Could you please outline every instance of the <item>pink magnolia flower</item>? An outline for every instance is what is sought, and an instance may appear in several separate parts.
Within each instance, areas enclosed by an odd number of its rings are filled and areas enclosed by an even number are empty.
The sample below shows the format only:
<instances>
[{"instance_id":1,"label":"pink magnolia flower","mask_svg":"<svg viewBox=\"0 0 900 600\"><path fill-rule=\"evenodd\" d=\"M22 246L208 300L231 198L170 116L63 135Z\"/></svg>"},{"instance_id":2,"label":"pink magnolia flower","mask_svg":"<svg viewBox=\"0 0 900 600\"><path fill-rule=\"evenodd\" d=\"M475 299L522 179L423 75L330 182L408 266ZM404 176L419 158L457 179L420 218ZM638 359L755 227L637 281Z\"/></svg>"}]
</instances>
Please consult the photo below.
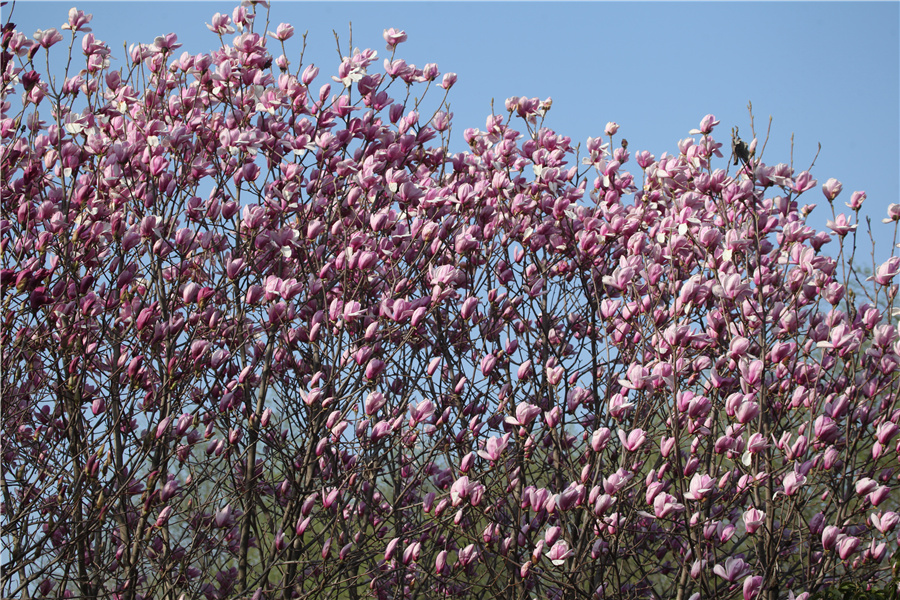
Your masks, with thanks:
<instances>
[{"instance_id":1,"label":"pink magnolia flower","mask_svg":"<svg viewBox=\"0 0 900 600\"><path fill-rule=\"evenodd\" d=\"M562 414L562 410L560 406L556 406L549 411L544 412L543 418L548 428L555 428L560 421Z\"/></svg>"},{"instance_id":2,"label":"pink magnolia flower","mask_svg":"<svg viewBox=\"0 0 900 600\"><path fill-rule=\"evenodd\" d=\"M759 416L759 404L753 401L746 401L739 406L735 412L735 415L739 423L744 424L751 422Z\"/></svg>"},{"instance_id":3,"label":"pink magnolia flower","mask_svg":"<svg viewBox=\"0 0 900 600\"><path fill-rule=\"evenodd\" d=\"M544 539L547 544L552 545L560 538L562 531L559 526L552 526L546 531Z\"/></svg>"},{"instance_id":4,"label":"pink magnolia flower","mask_svg":"<svg viewBox=\"0 0 900 600\"><path fill-rule=\"evenodd\" d=\"M705 498L709 492L715 488L715 480L707 474L702 475L695 473L692 478L689 485L689 491L684 494L684 497L691 500L701 500Z\"/></svg>"},{"instance_id":5,"label":"pink magnolia flower","mask_svg":"<svg viewBox=\"0 0 900 600\"><path fill-rule=\"evenodd\" d=\"M285 23L281 23L277 28L275 33L269 32L268 35L273 38L280 41L285 41L293 36L294 32L294 27L289 24Z\"/></svg>"},{"instance_id":6,"label":"pink magnolia flower","mask_svg":"<svg viewBox=\"0 0 900 600\"><path fill-rule=\"evenodd\" d=\"M591 436L591 448L596 452L602 451L607 445L611 436L611 431L605 426L594 431Z\"/></svg>"},{"instance_id":7,"label":"pink magnolia flower","mask_svg":"<svg viewBox=\"0 0 900 600\"><path fill-rule=\"evenodd\" d=\"M448 130L452 121L453 114L452 112L448 113L444 111L438 111L434 116L431 123L435 130L442 132Z\"/></svg>"},{"instance_id":8,"label":"pink magnolia flower","mask_svg":"<svg viewBox=\"0 0 900 600\"><path fill-rule=\"evenodd\" d=\"M231 20L229 16L217 13L212 16L212 24L206 24L209 30L220 35L227 35L235 32L235 29L230 24Z\"/></svg>"},{"instance_id":9,"label":"pink magnolia flower","mask_svg":"<svg viewBox=\"0 0 900 600\"><path fill-rule=\"evenodd\" d=\"M822 534L822 543L825 550L830 550L834 549L841 531L838 527L830 525L824 527Z\"/></svg>"},{"instance_id":10,"label":"pink magnolia flower","mask_svg":"<svg viewBox=\"0 0 900 600\"><path fill-rule=\"evenodd\" d=\"M689 134L692 135L700 134L707 135L712 132L714 127L719 124L719 120L716 120L714 115L708 114L701 120L699 129L694 129L690 130Z\"/></svg>"},{"instance_id":11,"label":"pink magnolia flower","mask_svg":"<svg viewBox=\"0 0 900 600\"><path fill-rule=\"evenodd\" d=\"M848 218L845 214L841 213L836 217L834 221L828 220L825 225L838 235L842 237L847 235L849 232L853 231L857 228L857 224L851 224Z\"/></svg>"},{"instance_id":12,"label":"pink magnolia flower","mask_svg":"<svg viewBox=\"0 0 900 600\"><path fill-rule=\"evenodd\" d=\"M891 203L888 207L888 217L882 220L883 223L889 223L900 220L900 204L895 203Z\"/></svg>"},{"instance_id":13,"label":"pink magnolia flower","mask_svg":"<svg viewBox=\"0 0 900 600\"><path fill-rule=\"evenodd\" d=\"M636 153L635 157L637 161L638 166L645 170L655 163L656 160L654 155L652 155L649 151L643 150Z\"/></svg>"},{"instance_id":14,"label":"pink magnolia flower","mask_svg":"<svg viewBox=\"0 0 900 600\"><path fill-rule=\"evenodd\" d=\"M381 408L386 404L386 399L383 394L376 392L371 392L367 397L364 403L365 414L371 416L375 414Z\"/></svg>"},{"instance_id":15,"label":"pink magnolia flower","mask_svg":"<svg viewBox=\"0 0 900 600\"><path fill-rule=\"evenodd\" d=\"M795 193L799 194L808 190L815 186L817 182L808 172L804 171L797 176L794 180L794 184L792 188Z\"/></svg>"},{"instance_id":16,"label":"pink magnolia flower","mask_svg":"<svg viewBox=\"0 0 900 600\"><path fill-rule=\"evenodd\" d=\"M371 436L372 441L376 441L388 435L392 429L392 421L388 419L382 420L375 424L372 430Z\"/></svg>"},{"instance_id":17,"label":"pink magnolia flower","mask_svg":"<svg viewBox=\"0 0 900 600\"><path fill-rule=\"evenodd\" d=\"M900 271L900 257L894 256L877 268L874 276L868 279L874 279L877 284L888 286L892 280Z\"/></svg>"},{"instance_id":18,"label":"pink magnolia flower","mask_svg":"<svg viewBox=\"0 0 900 600\"><path fill-rule=\"evenodd\" d=\"M715 565L713 569L714 573L718 575L730 583L732 583L745 576L750 571L750 567L740 558L730 557L726 559L724 566L720 564Z\"/></svg>"},{"instance_id":19,"label":"pink magnolia flower","mask_svg":"<svg viewBox=\"0 0 900 600\"><path fill-rule=\"evenodd\" d=\"M532 373L532 360L527 360L521 364L517 371L517 379L522 380L528 379Z\"/></svg>"},{"instance_id":20,"label":"pink magnolia flower","mask_svg":"<svg viewBox=\"0 0 900 600\"><path fill-rule=\"evenodd\" d=\"M861 542L861 540L855 536L843 535L837 539L837 548L838 554L842 560L846 560L854 553L855 553Z\"/></svg>"},{"instance_id":21,"label":"pink magnolia flower","mask_svg":"<svg viewBox=\"0 0 900 600\"><path fill-rule=\"evenodd\" d=\"M634 429L626 436L624 431L618 429L618 436L624 448L630 452L635 452L643 445L646 440L646 433L641 429Z\"/></svg>"},{"instance_id":22,"label":"pink magnolia flower","mask_svg":"<svg viewBox=\"0 0 900 600\"><path fill-rule=\"evenodd\" d=\"M422 402L410 408L411 422L411 426L423 422L432 416L435 411L434 404L429 400L423 400Z\"/></svg>"},{"instance_id":23,"label":"pink magnolia flower","mask_svg":"<svg viewBox=\"0 0 900 600\"><path fill-rule=\"evenodd\" d=\"M675 437L666 437L664 436L660 443L660 449L662 457L668 457L674 449L676 441Z\"/></svg>"},{"instance_id":24,"label":"pink magnolia flower","mask_svg":"<svg viewBox=\"0 0 900 600\"><path fill-rule=\"evenodd\" d=\"M842 190L842 184L837 179L831 178L822 186L823 193L829 200L833 200L839 195Z\"/></svg>"},{"instance_id":25,"label":"pink magnolia flower","mask_svg":"<svg viewBox=\"0 0 900 600\"><path fill-rule=\"evenodd\" d=\"M106 401L102 398L94 398L94 400L91 404L91 411L95 416L102 414L106 411Z\"/></svg>"},{"instance_id":26,"label":"pink magnolia flower","mask_svg":"<svg viewBox=\"0 0 900 600\"><path fill-rule=\"evenodd\" d=\"M878 482L870 478L866 477L859 480L855 483L855 490L858 495L865 495L875 490L878 486Z\"/></svg>"},{"instance_id":27,"label":"pink magnolia flower","mask_svg":"<svg viewBox=\"0 0 900 600\"><path fill-rule=\"evenodd\" d=\"M515 425L526 427L533 421L535 417L541 413L541 409L534 405L523 401L516 406L515 417L510 416L505 418L505 422Z\"/></svg>"},{"instance_id":28,"label":"pink magnolia flower","mask_svg":"<svg viewBox=\"0 0 900 600\"><path fill-rule=\"evenodd\" d=\"M792 471L786 475L782 481L785 495L790 496L794 495L805 482L807 477L800 475L796 471Z\"/></svg>"},{"instance_id":29,"label":"pink magnolia flower","mask_svg":"<svg viewBox=\"0 0 900 600\"><path fill-rule=\"evenodd\" d=\"M154 39L154 43L151 45L151 49L155 52L170 52L182 46L182 44L177 42L177 35L173 33L170 33L163 36L158 36Z\"/></svg>"},{"instance_id":30,"label":"pink magnolia flower","mask_svg":"<svg viewBox=\"0 0 900 600\"><path fill-rule=\"evenodd\" d=\"M442 81L438 86L448 91L456 82L458 78L456 73L449 72L444 74Z\"/></svg>"},{"instance_id":31,"label":"pink magnolia flower","mask_svg":"<svg viewBox=\"0 0 900 600\"><path fill-rule=\"evenodd\" d=\"M576 485L573 483L562 492L553 496L552 500L555 505L560 511L564 511L568 510L577 504L584 495L584 485ZM553 511L548 511L552 513Z\"/></svg>"},{"instance_id":32,"label":"pink magnolia flower","mask_svg":"<svg viewBox=\"0 0 900 600\"><path fill-rule=\"evenodd\" d=\"M840 436L840 430L834 420L825 415L819 415L814 422L814 435L820 440L827 443L835 441Z\"/></svg>"},{"instance_id":33,"label":"pink magnolia flower","mask_svg":"<svg viewBox=\"0 0 900 600\"><path fill-rule=\"evenodd\" d=\"M74 7L69 10L67 23L63 24L61 28L64 29L69 29L73 31L90 32L93 30L89 27L85 26L92 20L93 14L86 14Z\"/></svg>"},{"instance_id":34,"label":"pink magnolia flower","mask_svg":"<svg viewBox=\"0 0 900 600\"><path fill-rule=\"evenodd\" d=\"M614 494L624 487L634 476L633 474L621 468L615 472L611 474L603 480L603 487L607 494Z\"/></svg>"},{"instance_id":35,"label":"pink magnolia flower","mask_svg":"<svg viewBox=\"0 0 900 600\"><path fill-rule=\"evenodd\" d=\"M443 265L443 266L432 268L429 272L430 281L433 286L441 285L442 286L451 286L455 284L459 273L458 269L451 265Z\"/></svg>"},{"instance_id":36,"label":"pink magnolia flower","mask_svg":"<svg viewBox=\"0 0 900 600\"><path fill-rule=\"evenodd\" d=\"M448 553L447 550L441 550L437 555L435 561L435 570L436 574L446 576L450 574L450 569L447 563L447 557Z\"/></svg>"},{"instance_id":37,"label":"pink magnolia flower","mask_svg":"<svg viewBox=\"0 0 900 600\"><path fill-rule=\"evenodd\" d=\"M435 80L440 73L439 70L438 65L434 63L427 63L423 68L421 77L418 81L431 81Z\"/></svg>"},{"instance_id":38,"label":"pink magnolia flower","mask_svg":"<svg viewBox=\"0 0 900 600\"><path fill-rule=\"evenodd\" d=\"M897 525L900 520L900 515L890 510L889 512L870 515L872 523L878 531L884 534L890 533Z\"/></svg>"},{"instance_id":39,"label":"pink magnolia flower","mask_svg":"<svg viewBox=\"0 0 900 600\"><path fill-rule=\"evenodd\" d=\"M229 261L226 267L226 274L229 280L234 280L243 269L245 262L243 258L238 258L233 260Z\"/></svg>"},{"instance_id":40,"label":"pink magnolia flower","mask_svg":"<svg viewBox=\"0 0 900 600\"><path fill-rule=\"evenodd\" d=\"M62 34L55 28L49 28L51 29L43 30L39 29L34 33L33 37L41 47L48 48L63 40Z\"/></svg>"},{"instance_id":41,"label":"pink magnolia flower","mask_svg":"<svg viewBox=\"0 0 900 600\"><path fill-rule=\"evenodd\" d=\"M301 80L304 85L308 86L318 75L320 70L313 64L309 64L304 70L301 75Z\"/></svg>"},{"instance_id":42,"label":"pink magnolia flower","mask_svg":"<svg viewBox=\"0 0 900 600\"><path fill-rule=\"evenodd\" d=\"M183 413L179 418L177 422L175 427L174 432L177 437L181 437L193 423L193 416L189 413Z\"/></svg>"},{"instance_id":43,"label":"pink magnolia flower","mask_svg":"<svg viewBox=\"0 0 900 600\"><path fill-rule=\"evenodd\" d=\"M884 542L880 542L876 543L876 540L872 539L869 546L864 553L863 560L871 560L879 564L885 557L887 549L887 544Z\"/></svg>"},{"instance_id":44,"label":"pink magnolia flower","mask_svg":"<svg viewBox=\"0 0 900 600\"><path fill-rule=\"evenodd\" d=\"M454 507L459 505L463 499L468 497L470 489L470 481L468 476L463 475L452 484L450 491L451 502Z\"/></svg>"},{"instance_id":45,"label":"pink magnolia flower","mask_svg":"<svg viewBox=\"0 0 900 600\"><path fill-rule=\"evenodd\" d=\"M766 516L764 512L752 507L743 513L742 517L748 534L753 534L764 524Z\"/></svg>"},{"instance_id":46,"label":"pink magnolia flower","mask_svg":"<svg viewBox=\"0 0 900 600\"><path fill-rule=\"evenodd\" d=\"M850 208L856 211L860 210L864 201L867 197L866 191L855 191L851 196L851 201L845 204Z\"/></svg>"},{"instance_id":47,"label":"pink magnolia flower","mask_svg":"<svg viewBox=\"0 0 900 600\"><path fill-rule=\"evenodd\" d=\"M419 558L421 551L421 542L416 541L411 544L405 549L402 558L403 565L407 565L411 562L417 562Z\"/></svg>"},{"instance_id":48,"label":"pink magnolia flower","mask_svg":"<svg viewBox=\"0 0 900 600\"><path fill-rule=\"evenodd\" d=\"M568 544L565 540L560 540L555 543L546 554L553 564L558 566L564 564L566 559L574 555L574 551L570 550Z\"/></svg>"},{"instance_id":49,"label":"pink magnolia flower","mask_svg":"<svg viewBox=\"0 0 900 600\"><path fill-rule=\"evenodd\" d=\"M521 565L519 573L521 578L524 579L527 577L533 564L531 560L527 560Z\"/></svg>"},{"instance_id":50,"label":"pink magnolia flower","mask_svg":"<svg viewBox=\"0 0 900 600\"><path fill-rule=\"evenodd\" d=\"M743 586L743 596L744 600L750 600L756 596L761 588L764 578L761 576L750 576L745 579Z\"/></svg>"},{"instance_id":51,"label":"pink magnolia flower","mask_svg":"<svg viewBox=\"0 0 900 600\"><path fill-rule=\"evenodd\" d=\"M222 528L233 526L234 521L234 517L231 506L230 504L220 510L216 511L214 519L217 527Z\"/></svg>"},{"instance_id":52,"label":"pink magnolia flower","mask_svg":"<svg viewBox=\"0 0 900 600\"><path fill-rule=\"evenodd\" d=\"M397 45L407 40L407 35L405 31L399 30L399 31L394 28L384 29L383 37L387 44L386 49L389 50L394 50Z\"/></svg>"},{"instance_id":53,"label":"pink magnolia flower","mask_svg":"<svg viewBox=\"0 0 900 600\"><path fill-rule=\"evenodd\" d=\"M879 443L885 445L889 443L898 432L900 432L900 428L894 423L889 421L885 421L878 426L876 430L876 437Z\"/></svg>"},{"instance_id":54,"label":"pink magnolia flower","mask_svg":"<svg viewBox=\"0 0 900 600\"><path fill-rule=\"evenodd\" d=\"M615 504L617 500L615 497L608 494L600 494L594 502L593 513L594 515L599 517Z\"/></svg>"},{"instance_id":55,"label":"pink magnolia flower","mask_svg":"<svg viewBox=\"0 0 900 600\"><path fill-rule=\"evenodd\" d=\"M384 555L384 559L387 563L391 560L396 550L397 545L399 544L400 538L392 538L388 543L385 549Z\"/></svg>"},{"instance_id":56,"label":"pink magnolia flower","mask_svg":"<svg viewBox=\"0 0 900 600\"><path fill-rule=\"evenodd\" d=\"M173 506L165 506L160 512L156 521L155 526L160 527L164 526L168 521L173 511Z\"/></svg>"},{"instance_id":57,"label":"pink magnolia flower","mask_svg":"<svg viewBox=\"0 0 900 600\"><path fill-rule=\"evenodd\" d=\"M377 379L386 368L386 364L379 359L372 359L368 364L365 371L365 375L366 379L371 380Z\"/></svg>"},{"instance_id":58,"label":"pink magnolia flower","mask_svg":"<svg viewBox=\"0 0 900 600\"><path fill-rule=\"evenodd\" d=\"M474 463L475 453L469 451L462 459L459 466L459 470L463 473L465 473L469 471Z\"/></svg>"},{"instance_id":59,"label":"pink magnolia flower","mask_svg":"<svg viewBox=\"0 0 900 600\"><path fill-rule=\"evenodd\" d=\"M878 506L887 498L890 493L891 489L887 486L879 486L874 490L868 494L867 499L871 502L873 506Z\"/></svg>"},{"instance_id":60,"label":"pink magnolia flower","mask_svg":"<svg viewBox=\"0 0 900 600\"><path fill-rule=\"evenodd\" d=\"M472 296L464 300L460 308L460 317L465 320L469 319L474 313L478 306L479 302L478 297Z\"/></svg>"},{"instance_id":61,"label":"pink magnolia flower","mask_svg":"<svg viewBox=\"0 0 900 600\"><path fill-rule=\"evenodd\" d=\"M768 443L764 436L758 432L751 435L747 443L747 450L751 453L757 453L764 450L768 447Z\"/></svg>"},{"instance_id":62,"label":"pink magnolia flower","mask_svg":"<svg viewBox=\"0 0 900 600\"><path fill-rule=\"evenodd\" d=\"M666 493L657 494L653 501L654 513L657 518L662 519L675 512L679 512L684 510L684 505L677 502L675 497Z\"/></svg>"},{"instance_id":63,"label":"pink magnolia flower","mask_svg":"<svg viewBox=\"0 0 900 600\"><path fill-rule=\"evenodd\" d=\"M511 434L508 433L501 437L492 436L488 438L483 449L478 451L478 455L487 460L494 461L498 460L507 446Z\"/></svg>"},{"instance_id":64,"label":"pink magnolia flower","mask_svg":"<svg viewBox=\"0 0 900 600\"><path fill-rule=\"evenodd\" d=\"M469 544L458 552L458 562L459 566L465 566L477 560L480 554L480 553L474 544Z\"/></svg>"}]
</instances>

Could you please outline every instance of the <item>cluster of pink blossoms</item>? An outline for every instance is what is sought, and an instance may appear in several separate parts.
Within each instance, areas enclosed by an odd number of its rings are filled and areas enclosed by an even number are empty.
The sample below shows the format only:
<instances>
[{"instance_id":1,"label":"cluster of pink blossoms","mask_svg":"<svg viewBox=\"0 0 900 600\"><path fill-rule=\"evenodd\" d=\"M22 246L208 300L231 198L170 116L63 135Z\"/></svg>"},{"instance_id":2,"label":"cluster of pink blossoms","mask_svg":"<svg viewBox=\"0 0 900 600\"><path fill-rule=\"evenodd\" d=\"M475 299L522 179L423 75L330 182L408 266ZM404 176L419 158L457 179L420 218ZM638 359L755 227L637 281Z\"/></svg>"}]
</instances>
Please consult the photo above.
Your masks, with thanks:
<instances>
[{"instance_id":1,"label":"cluster of pink blossoms","mask_svg":"<svg viewBox=\"0 0 900 600\"><path fill-rule=\"evenodd\" d=\"M73 8L62 28L23 34L10 22L2 29L2 221L2 360L4 597L57 598L679 598L798 598L844 581L886 586L896 551L900 333L891 320L900 257L879 265L868 283L851 266L862 193L856 192L823 233L807 226L804 199L820 191L811 175L753 154L733 167L709 114L671 154L634 153L616 142L616 122L577 152L570 139L543 126L552 101L514 97L480 129L465 129L466 153L449 152L452 117L445 99L457 76L394 57L407 34L386 29L387 60L373 50L353 51L324 84L315 65L293 65L285 46L295 31L288 23L262 33L264 1L210 19L221 46L209 54L179 53L174 33L130 48L126 66L112 70L110 48L87 28L92 17ZM59 51L68 39L73 71L55 79L37 70L44 52ZM820 189L833 211L842 185L831 179ZM415 99L439 89L433 111Z\"/></svg>"}]
</instances>

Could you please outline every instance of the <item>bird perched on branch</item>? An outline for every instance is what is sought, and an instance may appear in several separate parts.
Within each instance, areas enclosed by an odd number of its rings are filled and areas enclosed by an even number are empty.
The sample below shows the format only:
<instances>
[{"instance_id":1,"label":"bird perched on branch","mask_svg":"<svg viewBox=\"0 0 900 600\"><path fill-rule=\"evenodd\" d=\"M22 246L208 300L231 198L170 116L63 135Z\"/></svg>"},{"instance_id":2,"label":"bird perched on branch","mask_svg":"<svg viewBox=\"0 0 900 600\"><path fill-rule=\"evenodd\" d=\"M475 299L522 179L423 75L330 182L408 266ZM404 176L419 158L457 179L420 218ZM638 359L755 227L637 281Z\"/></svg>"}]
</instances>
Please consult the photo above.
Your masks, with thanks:
<instances>
[{"instance_id":1,"label":"bird perched on branch","mask_svg":"<svg viewBox=\"0 0 900 600\"><path fill-rule=\"evenodd\" d=\"M738 162L741 161L748 166L753 154L750 149L747 143L742 140L739 136L737 127L732 128L732 148L734 160L733 161L733 165L738 165Z\"/></svg>"}]
</instances>

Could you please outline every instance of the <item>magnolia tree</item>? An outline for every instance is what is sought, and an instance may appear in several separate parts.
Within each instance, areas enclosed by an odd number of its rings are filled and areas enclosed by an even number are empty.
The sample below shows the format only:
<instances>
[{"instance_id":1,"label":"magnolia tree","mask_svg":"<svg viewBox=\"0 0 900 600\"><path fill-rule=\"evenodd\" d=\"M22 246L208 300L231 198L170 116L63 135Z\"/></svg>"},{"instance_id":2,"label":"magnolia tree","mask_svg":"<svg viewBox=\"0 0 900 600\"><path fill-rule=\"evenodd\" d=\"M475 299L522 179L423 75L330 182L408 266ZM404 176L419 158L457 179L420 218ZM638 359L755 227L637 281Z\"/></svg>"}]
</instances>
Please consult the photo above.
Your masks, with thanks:
<instances>
[{"instance_id":1,"label":"magnolia tree","mask_svg":"<svg viewBox=\"0 0 900 600\"><path fill-rule=\"evenodd\" d=\"M73 8L62 28L20 33L8 22L2 31L2 457L3 597L16 598L678 598L799 598L841 582L888 586L896 544L900 337L890 319L900 258L890 258L867 282L851 267L862 191L836 209L841 183L818 185L808 172L764 163L754 141L723 152L710 115L671 154L629 153L613 122L579 154L571 140L542 126L551 100L513 98L479 130L465 129L466 152L452 153L446 97L457 76L396 58L403 31L386 30L387 60L372 50L350 50L324 85L317 67L284 53L291 25L264 32L264 2L214 15L208 26L221 42L212 54L180 54L174 33L131 48L124 68L111 70L109 47L90 33L90 17ZM822 192L832 209L831 233L816 232L805 219ZM68 45L67 72L59 79L36 70Z\"/></svg>"}]
</instances>

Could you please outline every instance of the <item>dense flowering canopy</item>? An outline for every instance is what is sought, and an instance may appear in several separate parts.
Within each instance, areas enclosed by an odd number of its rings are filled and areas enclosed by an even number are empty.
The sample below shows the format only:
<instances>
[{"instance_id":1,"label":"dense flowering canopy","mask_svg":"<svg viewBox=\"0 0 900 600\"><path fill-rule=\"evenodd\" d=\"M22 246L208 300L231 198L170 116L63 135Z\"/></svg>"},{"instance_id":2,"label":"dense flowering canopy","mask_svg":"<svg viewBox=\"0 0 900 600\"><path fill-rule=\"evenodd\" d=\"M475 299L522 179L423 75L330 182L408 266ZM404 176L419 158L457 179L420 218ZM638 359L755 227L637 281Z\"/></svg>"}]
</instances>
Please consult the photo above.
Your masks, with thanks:
<instances>
[{"instance_id":1,"label":"dense flowering canopy","mask_svg":"<svg viewBox=\"0 0 900 600\"><path fill-rule=\"evenodd\" d=\"M110 49L86 27L92 18L73 8L63 27L26 34L7 23L2 36L2 311L4 597L137 598L745 598L792 598L848 578L879 585L888 580L896 546L900 336L890 320L900 259L891 258L866 283L851 269L861 192L828 224L836 237L810 228L800 199L822 192L833 209L842 185L761 160L753 140L731 161L709 114L671 154L630 153L612 122L579 153L571 140L542 125L552 101L514 97L480 129L465 129L466 153L448 151L452 115L444 102L457 77L395 56L407 33L386 28L387 59L372 50L351 51L324 84L317 68L271 52L295 33L288 23L260 32L263 3L249 3L206 24L222 43L212 54L180 54L174 33L131 47L125 68L110 69ZM68 40L84 66L56 80L36 71L38 57ZM436 90L444 97L428 112L421 97Z\"/></svg>"}]
</instances>

